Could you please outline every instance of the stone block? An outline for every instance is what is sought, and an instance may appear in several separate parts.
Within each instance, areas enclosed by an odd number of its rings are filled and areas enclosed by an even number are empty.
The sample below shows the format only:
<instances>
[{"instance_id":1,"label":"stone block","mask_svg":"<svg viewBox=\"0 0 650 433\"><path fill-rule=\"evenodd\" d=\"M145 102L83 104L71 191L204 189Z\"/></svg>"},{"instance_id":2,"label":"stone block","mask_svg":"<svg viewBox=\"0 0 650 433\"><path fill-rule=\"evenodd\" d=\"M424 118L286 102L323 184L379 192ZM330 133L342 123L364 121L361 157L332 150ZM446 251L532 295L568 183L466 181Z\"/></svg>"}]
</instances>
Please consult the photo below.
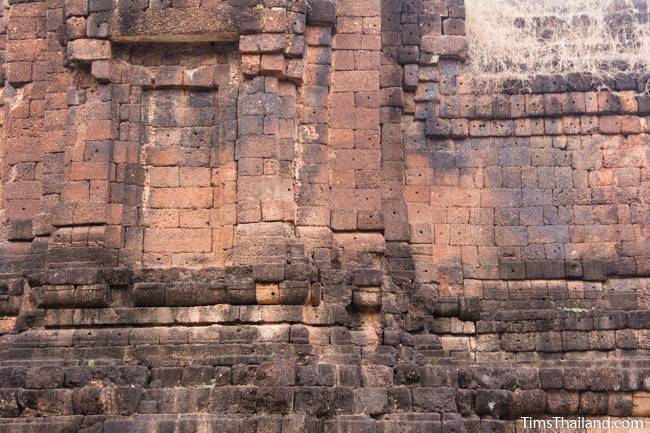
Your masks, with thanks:
<instances>
[{"instance_id":1,"label":"stone block","mask_svg":"<svg viewBox=\"0 0 650 433\"><path fill-rule=\"evenodd\" d=\"M352 294L352 306L355 311L364 312L376 312L382 309L382 294L380 289L376 288L364 288L360 289L354 290Z\"/></svg>"},{"instance_id":2,"label":"stone block","mask_svg":"<svg viewBox=\"0 0 650 433\"><path fill-rule=\"evenodd\" d=\"M513 400L512 399L512 394L510 391L502 390L478 390L476 396L476 411L477 415L487 415L497 418L506 418L511 417Z\"/></svg>"},{"instance_id":3,"label":"stone block","mask_svg":"<svg viewBox=\"0 0 650 433\"><path fill-rule=\"evenodd\" d=\"M586 415L603 415L607 414L608 406L608 399L607 394L603 393L584 392L580 394L580 412Z\"/></svg>"},{"instance_id":4,"label":"stone block","mask_svg":"<svg viewBox=\"0 0 650 433\"><path fill-rule=\"evenodd\" d=\"M336 6L334 2L330 0L316 0L309 3L309 7L307 9L307 24L311 25L318 24L334 24L336 21Z\"/></svg>"},{"instance_id":5,"label":"stone block","mask_svg":"<svg viewBox=\"0 0 650 433\"><path fill-rule=\"evenodd\" d=\"M442 57L463 58L466 56L467 50L467 39L463 36L454 36L430 35L422 37L420 47L423 52L437 55Z\"/></svg>"},{"instance_id":6,"label":"stone block","mask_svg":"<svg viewBox=\"0 0 650 433\"><path fill-rule=\"evenodd\" d=\"M579 398L580 396L578 392L571 392L563 390L558 391L549 391L547 394L547 408L550 414L557 415L569 415L576 414L579 408Z\"/></svg>"},{"instance_id":7,"label":"stone block","mask_svg":"<svg viewBox=\"0 0 650 433\"><path fill-rule=\"evenodd\" d=\"M627 417L632 415L634 408L634 402L632 394L624 393L613 393L609 394L608 405L608 415L616 417Z\"/></svg>"},{"instance_id":8,"label":"stone block","mask_svg":"<svg viewBox=\"0 0 650 433\"><path fill-rule=\"evenodd\" d=\"M110 42L108 41L95 39L78 39L69 42L67 48L67 54L70 59L74 61L85 62L92 62L102 60L109 60L112 55Z\"/></svg>"},{"instance_id":9,"label":"stone block","mask_svg":"<svg viewBox=\"0 0 650 433\"><path fill-rule=\"evenodd\" d=\"M20 409L18 405L17 392L10 390L4 390L0 392L0 415L4 418L12 418L20 416Z\"/></svg>"},{"instance_id":10,"label":"stone block","mask_svg":"<svg viewBox=\"0 0 650 433\"><path fill-rule=\"evenodd\" d=\"M633 394L633 406L632 415L636 417L646 417L650 416L650 393L644 392L639 392Z\"/></svg>"},{"instance_id":11,"label":"stone block","mask_svg":"<svg viewBox=\"0 0 650 433\"><path fill-rule=\"evenodd\" d=\"M283 51L285 47L285 35L281 34L253 34L249 35L241 35L239 43L239 50L244 54L258 54L263 53L267 54L274 53L279 53Z\"/></svg>"},{"instance_id":12,"label":"stone block","mask_svg":"<svg viewBox=\"0 0 650 433\"><path fill-rule=\"evenodd\" d=\"M457 409L455 398L455 390L451 388L430 388L423 387L419 388L414 388L412 392L413 406L420 411L431 412L455 412Z\"/></svg>"}]
</instances>

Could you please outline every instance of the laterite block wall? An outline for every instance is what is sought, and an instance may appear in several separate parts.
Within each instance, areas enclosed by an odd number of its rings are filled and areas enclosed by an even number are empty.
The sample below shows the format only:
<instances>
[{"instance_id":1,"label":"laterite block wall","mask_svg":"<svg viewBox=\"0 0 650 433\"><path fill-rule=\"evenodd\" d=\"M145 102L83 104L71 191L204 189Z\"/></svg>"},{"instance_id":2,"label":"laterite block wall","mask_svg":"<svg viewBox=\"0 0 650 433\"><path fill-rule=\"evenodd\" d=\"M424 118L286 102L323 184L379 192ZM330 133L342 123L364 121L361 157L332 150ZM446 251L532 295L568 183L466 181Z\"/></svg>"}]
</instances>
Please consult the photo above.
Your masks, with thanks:
<instances>
[{"instance_id":1,"label":"laterite block wall","mask_svg":"<svg viewBox=\"0 0 650 433\"><path fill-rule=\"evenodd\" d=\"M525 432L520 417L581 416L650 418L650 98L645 93L648 77L628 75L608 83L608 91L585 74L533 78L530 85L476 94L469 84L463 0L114 0L10 0L3 6L0 30L3 94L0 176L0 432L60 433L171 432L305 433Z\"/></svg>"}]
</instances>

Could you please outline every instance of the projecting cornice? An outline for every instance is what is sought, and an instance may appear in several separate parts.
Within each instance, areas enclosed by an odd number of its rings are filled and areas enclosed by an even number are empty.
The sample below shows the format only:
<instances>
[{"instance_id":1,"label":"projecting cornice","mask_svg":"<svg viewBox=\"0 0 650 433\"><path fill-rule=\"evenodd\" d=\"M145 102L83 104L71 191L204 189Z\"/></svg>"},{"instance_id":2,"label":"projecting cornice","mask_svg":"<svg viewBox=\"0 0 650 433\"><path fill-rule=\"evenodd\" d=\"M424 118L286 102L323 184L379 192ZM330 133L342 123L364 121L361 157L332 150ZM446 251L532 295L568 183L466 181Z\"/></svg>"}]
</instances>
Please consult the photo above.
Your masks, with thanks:
<instances>
[{"instance_id":1,"label":"projecting cornice","mask_svg":"<svg viewBox=\"0 0 650 433\"><path fill-rule=\"evenodd\" d=\"M139 11L129 10L115 10L110 24L109 37L112 41L120 43L171 43L236 42L241 34L260 27L263 9L257 8L236 8L226 4L211 8L169 9Z\"/></svg>"}]
</instances>

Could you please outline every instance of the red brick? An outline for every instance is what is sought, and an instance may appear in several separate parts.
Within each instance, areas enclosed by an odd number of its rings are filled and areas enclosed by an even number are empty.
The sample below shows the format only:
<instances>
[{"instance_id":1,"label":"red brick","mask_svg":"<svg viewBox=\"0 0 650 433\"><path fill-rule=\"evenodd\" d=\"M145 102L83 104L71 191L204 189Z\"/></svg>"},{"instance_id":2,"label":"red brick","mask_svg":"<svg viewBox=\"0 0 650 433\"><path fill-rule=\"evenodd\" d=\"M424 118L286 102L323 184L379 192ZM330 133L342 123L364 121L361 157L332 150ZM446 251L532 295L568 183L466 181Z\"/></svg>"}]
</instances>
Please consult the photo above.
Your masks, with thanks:
<instances>
[{"instance_id":1,"label":"red brick","mask_svg":"<svg viewBox=\"0 0 650 433\"><path fill-rule=\"evenodd\" d=\"M76 181L74 182L64 182L62 186L61 195L61 199L68 202L85 201L89 200L89 181Z\"/></svg>"},{"instance_id":2,"label":"red brick","mask_svg":"<svg viewBox=\"0 0 650 433\"><path fill-rule=\"evenodd\" d=\"M638 104L636 96L637 96L636 92L631 91L618 92L619 101L622 113L626 113L631 114L638 112Z\"/></svg>"},{"instance_id":3,"label":"red brick","mask_svg":"<svg viewBox=\"0 0 650 433\"><path fill-rule=\"evenodd\" d=\"M286 30L287 24L287 14L286 9L277 7L279 8L272 8L266 11L265 12L262 19L262 31L266 33L282 33Z\"/></svg>"},{"instance_id":4,"label":"red brick","mask_svg":"<svg viewBox=\"0 0 650 433\"><path fill-rule=\"evenodd\" d=\"M92 121L87 124L86 133L85 139L95 141L104 140L113 138L113 120L95 120L97 121Z\"/></svg>"},{"instance_id":5,"label":"red brick","mask_svg":"<svg viewBox=\"0 0 650 433\"><path fill-rule=\"evenodd\" d=\"M355 110L354 129L371 129L379 127L379 110L370 108L356 108Z\"/></svg>"},{"instance_id":6,"label":"red brick","mask_svg":"<svg viewBox=\"0 0 650 433\"><path fill-rule=\"evenodd\" d=\"M355 70L354 51L348 50L340 50L333 53L332 61L332 65L335 70Z\"/></svg>"},{"instance_id":7,"label":"red brick","mask_svg":"<svg viewBox=\"0 0 650 433\"><path fill-rule=\"evenodd\" d=\"M458 57L462 58L466 57L468 45L467 38L463 36L423 36L421 42L421 49L423 52L446 57Z\"/></svg>"},{"instance_id":8,"label":"red brick","mask_svg":"<svg viewBox=\"0 0 650 433\"><path fill-rule=\"evenodd\" d=\"M335 92L362 91L366 91L380 88L379 87L379 71L336 71L332 73L332 91Z\"/></svg>"},{"instance_id":9,"label":"red brick","mask_svg":"<svg viewBox=\"0 0 650 433\"><path fill-rule=\"evenodd\" d=\"M8 82L16 84L24 83L32 81L32 63L24 62L13 62L5 64L6 72L6 77Z\"/></svg>"},{"instance_id":10,"label":"red brick","mask_svg":"<svg viewBox=\"0 0 650 433\"><path fill-rule=\"evenodd\" d=\"M381 50L381 37L378 35L371 35L363 34L361 42L361 49L366 50Z\"/></svg>"},{"instance_id":11,"label":"red brick","mask_svg":"<svg viewBox=\"0 0 650 433\"><path fill-rule=\"evenodd\" d=\"M155 188L150 191L149 206L153 208L208 208L212 206L213 200L213 193L212 188L190 188Z\"/></svg>"},{"instance_id":12,"label":"red brick","mask_svg":"<svg viewBox=\"0 0 650 433\"><path fill-rule=\"evenodd\" d=\"M281 78L285 76L286 72L286 61L283 54L263 54L261 58L260 69L260 73L263 75L269 75Z\"/></svg>"},{"instance_id":13,"label":"red brick","mask_svg":"<svg viewBox=\"0 0 650 433\"><path fill-rule=\"evenodd\" d=\"M463 189L456 187L432 187L431 192L431 203L435 206L440 206L444 205L448 206L477 207L480 205L480 190L472 189Z\"/></svg>"},{"instance_id":14,"label":"red brick","mask_svg":"<svg viewBox=\"0 0 650 433\"><path fill-rule=\"evenodd\" d=\"M374 70L379 69L380 63L380 55L379 51L359 51L354 52L355 64L355 69L360 70ZM365 50L368 49L364 47Z\"/></svg>"},{"instance_id":15,"label":"red brick","mask_svg":"<svg viewBox=\"0 0 650 433\"><path fill-rule=\"evenodd\" d=\"M347 17L343 16L338 18L336 28L337 34L346 33L361 33L363 28L363 19L360 17Z\"/></svg>"},{"instance_id":16,"label":"red brick","mask_svg":"<svg viewBox=\"0 0 650 433\"><path fill-rule=\"evenodd\" d=\"M193 229L171 228L153 228L144 230L144 252L163 252L168 253L191 252L210 252L212 247L212 234L210 229Z\"/></svg>"},{"instance_id":17,"label":"red brick","mask_svg":"<svg viewBox=\"0 0 650 433\"><path fill-rule=\"evenodd\" d=\"M6 217L11 220L12 219L28 219L39 213L42 209L42 205L41 200L27 200L22 199L18 200L6 200Z\"/></svg>"},{"instance_id":18,"label":"red brick","mask_svg":"<svg viewBox=\"0 0 650 433\"><path fill-rule=\"evenodd\" d=\"M72 162L68 170L67 177L71 181L84 180L108 180L110 172L110 162Z\"/></svg>"},{"instance_id":19,"label":"red brick","mask_svg":"<svg viewBox=\"0 0 650 433\"><path fill-rule=\"evenodd\" d=\"M380 133L379 129L369 129L363 130L356 130L354 133L354 144L356 148L378 149L380 145Z\"/></svg>"},{"instance_id":20,"label":"red brick","mask_svg":"<svg viewBox=\"0 0 650 433\"><path fill-rule=\"evenodd\" d=\"M261 208L259 200L239 200L237 203L237 223L252 223L261 221L262 217Z\"/></svg>"},{"instance_id":21,"label":"red brick","mask_svg":"<svg viewBox=\"0 0 650 433\"><path fill-rule=\"evenodd\" d=\"M185 70L183 76L183 84L189 86L211 87L214 81L213 74L214 69L210 66L204 66L192 69Z\"/></svg>"},{"instance_id":22,"label":"red brick","mask_svg":"<svg viewBox=\"0 0 650 433\"><path fill-rule=\"evenodd\" d=\"M111 58L111 46L109 41L94 39L79 39L68 42L67 52L70 59L74 61L87 62L91 62L97 60L107 60Z\"/></svg>"},{"instance_id":23,"label":"red brick","mask_svg":"<svg viewBox=\"0 0 650 433\"><path fill-rule=\"evenodd\" d=\"M77 39L81 39L86 37L87 33L87 21L85 17L71 17L66 20L66 31L68 36L70 40Z\"/></svg>"},{"instance_id":24,"label":"red brick","mask_svg":"<svg viewBox=\"0 0 650 433\"><path fill-rule=\"evenodd\" d=\"M349 149L353 148L355 144L354 139L354 132L350 129L332 129L330 132L330 142L333 148L342 149Z\"/></svg>"},{"instance_id":25,"label":"red brick","mask_svg":"<svg viewBox=\"0 0 650 433\"><path fill-rule=\"evenodd\" d=\"M179 171L178 167L149 167L147 170L148 185L152 187L179 187Z\"/></svg>"},{"instance_id":26,"label":"red brick","mask_svg":"<svg viewBox=\"0 0 650 433\"><path fill-rule=\"evenodd\" d=\"M617 134L621 133L621 116L616 115L612 116L601 116L599 119L599 132L606 134Z\"/></svg>"},{"instance_id":27,"label":"red brick","mask_svg":"<svg viewBox=\"0 0 650 433\"><path fill-rule=\"evenodd\" d=\"M257 34L253 35L243 35L240 37L239 48L243 54L264 53L278 53L283 51L285 47L285 40L286 38L284 34Z\"/></svg>"},{"instance_id":28,"label":"red brick","mask_svg":"<svg viewBox=\"0 0 650 433\"><path fill-rule=\"evenodd\" d=\"M73 224L99 224L107 222L108 210L108 205L105 203L81 202L75 204L73 215Z\"/></svg>"},{"instance_id":29,"label":"red brick","mask_svg":"<svg viewBox=\"0 0 650 433\"><path fill-rule=\"evenodd\" d=\"M380 167L381 156L379 150L336 150L334 153L334 158L332 164L333 170L360 169L379 169Z\"/></svg>"},{"instance_id":30,"label":"red brick","mask_svg":"<svg viewBox=\"0 0 650 433\"><path fill-rule=\"evenodd\" d=\"M40 59L44 59L47 45L45 39L36 39L32 40L26 40L8 41L6 48L6 62L32 62Z\"/></svg>"},{"instance_id":31,"label":"red brick","mask_svg":"<svg viewBox=\"0 0 650 433\"><path fill-rule=\"evenodd\" d=\"M305 65L303 59L291 59L287 61L287 67L286 76L289 81L295 83L303 83L304 69Z\"/></svg>"},{"instance_id":32,"label":"red brick","mask_svg":"<svg viewBox=\"0 0 650 433\"><path fill-rule=\"evenodd\" d=\"M643 126L642 118L635 116L631 116L627 115L621 117L621 132L624 134L638 134L642 133L644 129Z\"/></svg>"},{"instance_id":33,"label":"red brick","mask_svg":"<svg viewBox=\"0 0 650 433\"><path fill-rule=\"evenodd\" d=\"M156 84L161 86L172 85L181 85L183 81L183 68L176 66L161 66L157 68L155 78L156 76Z\"/></svg>"},{"instance_id":34,"label":"red brick","mask_svg":"<svg viewBox=\"0 0 650 433\"><path fill-rule=\"evenodd\" d=\"M41 195L41 181L17 181L7 183L5 187L4 194L5 199L11 200L14 199L39 199Z\"/></svg>"},{"instance_id":35,"label":"red brick","mask_svg":"<svg viewBox=\"0 0 650 433\"><path fill-rule=\"evenodd\" d=\"M306 43L310 46L330 46L332 42L331 28L322 26L308 26L306 30Z\"/></svg>"},{"instance_id":36,"label":"red brick","mask_svg":"<svg viewBox=\"0 0 650 433\"><path fill-rule=\"evenodd\" d=\"M250 136L238 140L236 147L236 159L249 157L256 158L269 158L276 157L278 148L277 140L272 136Z\"/></svg>"},{"instance_id":37,"label":"red brick","mask_svg":"<svg viewBox=\"0 0 650 433\"><path fill-rule=\"evenodd\" d=\"M263 200L261 203L262 221L282 221L284 217L285 211L284 212L285 205L285 201L279 200Z\"/></svg>"},{"instance_id":38,"label":"red brick","mask_svg":"<svg viewBox=\"0 0 650 433\"><path fill-rule=\"evenodd\" d=\"M381 28L381 17L377 16L372 17L367 17L363 18L363 33L366 35L379 35Z\"/></svg>"},{"instance_id":39,"label":"red brick","mask_svg":"<svg viewBox=\"0 0 650 433\"><path fill-rule=\"evenodd\" d=\"M88 2L85 0L65 0L65 13L66 17L73 16L88 16Z\"/></svg>"},{"instance_id":40,"label":"red brick","mask_svg":"<svg viewBox=\"0 0 650 433\"><path fill-rule=\"evenodd\" d=\"M357 216L357 211L346 209L334 209L331 213L331 225L332 229L337 230L356 230Z\"/></svg>"},{"instance_id":41,"label":"red brick","mask_svg":"<svg viewBox=\"0 0 650 433\"><path fill-rule=\"evenodd\" d=\"M355 94L352 92L344 92L340 93L331 93L329 96L329 107L333 109L346 108L351 108L355 106Z\"/></svg>"},{"instance_id":42,"label":"red brick","mask_svg":"<svg viewBox=\"0 0 650 433\"><path fill-rule=\"evenodd\" d=\"M160 148L148 149L146 155L146 163L153 166L166 166L177 165L181 157L181 153L180 148L174 147L172 148Z\"/></svg>"},{"instance_id":43,"label":"red brick","mask_svg":"<svg viewBox=\"0 0 650 433\"><path fill-rule=\"evenodd\" d=\"M200 210L181 209L179 212L179 226L183 228L209 228L211 223L211 209L198 209Z\"/></svg>"},{"instance_id":44,"label":"red brick","mask_svg":"<svg viewBox=\"0 0 650 433\"><path fill-rule=\"evenodd\" d=\"M333 37L332 46L335 50L356 50L361 48L361 42L362 38L360 34L344 34L338 34Z\"/></svg>"},{"instance_id":45,"label":"red brick","mask_svg":"<svg viewBox=\"0 0 650 433\"><path fill-rule=\"evenodd\" d=\"M356 111L353 107L348 109L336 109L331 111L330 118L330 126L333 128L349 129L353 129L355 125Z\"/></svg>"},{"instance_id":46,"label":"red brick","mask_svg":"<svg viewBox=\"0 0 650 433\"><path fill-rule=\"evenodd\" d=\"M180 186L183 187L194 186L201 187L201 186L205 187L210 186L211 182L211 174L209 168L199 167L180 167Z\"/></svg>"},{"instance_id":47,"label":"red brick","mask_svg":"<svg viewBox=\"0 0 650 433\"><path fill-rule=\"evenodd\" d=\"M381 13L381 4L380 0L344 0L337 2L336 16L370 17L379 16Z\"/></svg>"}]
</instances>

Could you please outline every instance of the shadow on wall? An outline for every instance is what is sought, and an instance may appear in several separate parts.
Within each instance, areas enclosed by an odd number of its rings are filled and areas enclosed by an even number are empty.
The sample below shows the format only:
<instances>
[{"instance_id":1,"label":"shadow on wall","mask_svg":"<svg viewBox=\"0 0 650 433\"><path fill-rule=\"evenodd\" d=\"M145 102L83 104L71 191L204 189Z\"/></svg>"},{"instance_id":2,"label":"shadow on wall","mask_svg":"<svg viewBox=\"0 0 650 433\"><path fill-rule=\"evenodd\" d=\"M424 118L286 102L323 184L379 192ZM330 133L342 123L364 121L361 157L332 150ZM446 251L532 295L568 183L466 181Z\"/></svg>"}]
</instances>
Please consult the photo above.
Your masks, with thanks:
<instances>
[{"instance_id":1,"label":"shadow on wall","mask_svg":"<svg viewBox=\"0 0 650 433\"><path fill-rule=\"evenodd\" d=\"M414 151L407 169L407 195L413 242L433 242L433 265L463 266L461 279L552 279L572 278L601 279L608 275L647 275L650 240L646 228L650 213L648 202L648 140L646 135L612 135L586 134L572 136L558 135L470 138L430 141L425 148ZM417 199L429 191L426 185L430 185L430 201Z\"/></svg>"},{"instance_id":2,"label":"shadow on wall","mask_svg":"<svg viewBox=\"0 0 650 433\"><path fill-rule=\"evenodd\" d=\"M0 210L0 248L3 243L7 242L8 232L7 228L8 228L7 224L6 213L4 208L3 208L1 209ZM1 189L0 192L0 198L2 194L2 193Z\"/></svg>"}]
</instances>

